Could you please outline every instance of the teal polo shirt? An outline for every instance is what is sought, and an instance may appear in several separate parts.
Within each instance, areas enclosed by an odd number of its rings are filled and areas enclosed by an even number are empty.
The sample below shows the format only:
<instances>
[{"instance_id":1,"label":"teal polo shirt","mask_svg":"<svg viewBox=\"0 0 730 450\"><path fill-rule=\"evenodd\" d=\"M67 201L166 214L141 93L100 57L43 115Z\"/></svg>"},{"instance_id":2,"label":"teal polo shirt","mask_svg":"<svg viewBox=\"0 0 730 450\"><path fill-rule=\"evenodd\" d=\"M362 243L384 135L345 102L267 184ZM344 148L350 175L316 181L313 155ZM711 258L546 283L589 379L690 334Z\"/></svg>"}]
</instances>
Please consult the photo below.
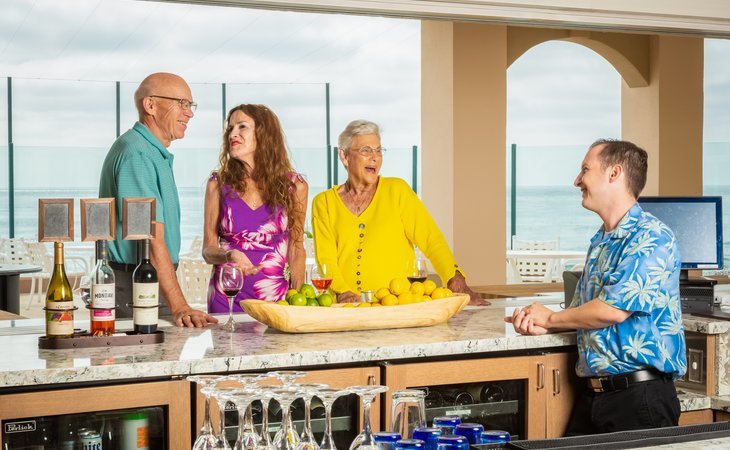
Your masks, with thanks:
<instances>
[{"instance_id":1,"label":"teal polo shirt","mask_svg":"<svg viewBox=\"0 0 730 450\"><path fill-rule=\"evenodd\" d=\"M116 201L116 240L109 243L110 260L119 263L136 264L136 241L122 241L122 218L123 198L155 197L156 201L156 221L164 224L165 243L173 263L178 263L180 248L180 202L172 168L174 157L144 124L137 122L133 127L118 138L111 147L102 166L99 191L100 198L114 197Z\"/></svg>"}]
</instances>

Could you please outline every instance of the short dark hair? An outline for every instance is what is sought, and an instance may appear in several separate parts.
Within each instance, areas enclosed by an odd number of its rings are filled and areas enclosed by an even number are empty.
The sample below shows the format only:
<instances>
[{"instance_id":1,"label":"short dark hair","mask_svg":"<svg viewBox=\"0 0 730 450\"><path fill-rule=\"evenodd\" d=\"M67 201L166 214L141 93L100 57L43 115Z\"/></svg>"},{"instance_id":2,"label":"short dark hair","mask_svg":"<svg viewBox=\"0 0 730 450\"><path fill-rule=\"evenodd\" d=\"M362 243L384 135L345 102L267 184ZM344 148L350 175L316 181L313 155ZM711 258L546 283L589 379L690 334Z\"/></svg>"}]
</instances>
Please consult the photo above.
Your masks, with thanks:
<instances>
[{"instance_id":1,"label":"short dark hair","mask_svg":"<svg viewBox=\"0 0 730 450\"><path fill-rule=\"evenodd\" d=\"M619 164L623 167L626 175L627 185L634 198L638 198L646 183L648 164L648 155L646 151L631 142L612 139L599 139L590 146L590 149L602 144L603 148L598 155L603 170L609 166Z\"/></svg>"}]
</instances>

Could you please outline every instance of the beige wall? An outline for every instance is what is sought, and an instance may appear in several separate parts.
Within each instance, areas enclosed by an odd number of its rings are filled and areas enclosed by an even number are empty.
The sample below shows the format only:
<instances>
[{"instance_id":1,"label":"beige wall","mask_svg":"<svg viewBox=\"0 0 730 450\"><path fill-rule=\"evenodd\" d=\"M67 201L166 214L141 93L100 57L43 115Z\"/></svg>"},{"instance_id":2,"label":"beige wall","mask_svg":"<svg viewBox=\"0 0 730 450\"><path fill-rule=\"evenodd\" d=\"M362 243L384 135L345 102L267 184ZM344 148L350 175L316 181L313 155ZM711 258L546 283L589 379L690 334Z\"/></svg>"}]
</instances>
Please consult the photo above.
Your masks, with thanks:
<instances>
[{"instance_id":1,"label":"beige wall","mask_svg":"<svg viewBox=\"0 0 730 450\"><path fill-rule=\"evenodd\" d=\"M424 21L422 28L422 92L423 200L451 243L457 260L466 271L471 285L505 283L506 221L506 72L509 65L531 47L547 40L560 39L587 46L605 57L623 77L622 96L622 138L634 141L650 153L649 177L645 194L693 195L702 193L702 124L703 40L695 37L660 36L513 27L471 23Z\"/></svg>"}]
</instances>

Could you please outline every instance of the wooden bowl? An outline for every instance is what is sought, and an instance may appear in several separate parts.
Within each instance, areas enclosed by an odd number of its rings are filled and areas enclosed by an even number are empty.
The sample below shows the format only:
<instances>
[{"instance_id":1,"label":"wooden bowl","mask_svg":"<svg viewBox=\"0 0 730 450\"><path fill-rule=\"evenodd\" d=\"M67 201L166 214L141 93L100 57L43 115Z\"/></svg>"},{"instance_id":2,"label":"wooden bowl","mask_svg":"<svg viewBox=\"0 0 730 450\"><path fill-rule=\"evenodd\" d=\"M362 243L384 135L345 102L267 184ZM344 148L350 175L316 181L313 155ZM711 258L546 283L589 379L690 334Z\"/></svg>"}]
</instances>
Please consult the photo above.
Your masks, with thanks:
<instances>
[{"instance_id":1,"label":"wooden bowl","mask_svg":"<svg viewBox=\"0 0 730 450\"><path fill-rule=\"evenodd\" d=\"M244 300L240 303L245 312L258 321L277 330L292 333L348 331L430 326L444 322L463 309L469 300L469 295L459 294L450 297L413 304L390 306L359 308L346 308L339 304L327 307L292 306L257 300Z\"/></svg>"}]
</instances>

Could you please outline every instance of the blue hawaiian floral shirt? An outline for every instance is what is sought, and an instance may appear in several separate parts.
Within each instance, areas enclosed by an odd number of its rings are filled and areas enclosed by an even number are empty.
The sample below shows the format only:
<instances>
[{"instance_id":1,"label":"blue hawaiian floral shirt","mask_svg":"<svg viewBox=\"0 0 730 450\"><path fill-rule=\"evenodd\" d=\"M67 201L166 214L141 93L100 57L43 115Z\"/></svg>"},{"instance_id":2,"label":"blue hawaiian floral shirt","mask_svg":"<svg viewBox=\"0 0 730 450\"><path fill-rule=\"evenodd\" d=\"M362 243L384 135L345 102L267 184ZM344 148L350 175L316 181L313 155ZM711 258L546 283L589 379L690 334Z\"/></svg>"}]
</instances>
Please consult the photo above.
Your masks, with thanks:
<instances>
[{"instance_id":1,"label":"blue hawaiian floral shirt","mask_svg":"<svg viewBox=\"0 0 730 450\"><path fill-rule=\"evenodd\" d=\"M597 298L616 308L633 312L624 322L601 329L576 331L579 357L576 367L577 374L582 377L605 376L652 368L678 379L686 372L685 342L679 294L680 254L674 234L666 225L650 214L643 211L637 203L632 207L613 231L605 232L602 227L592 238L584 270L571 305L578 306Z\"/></svg>"}]
</instances>

